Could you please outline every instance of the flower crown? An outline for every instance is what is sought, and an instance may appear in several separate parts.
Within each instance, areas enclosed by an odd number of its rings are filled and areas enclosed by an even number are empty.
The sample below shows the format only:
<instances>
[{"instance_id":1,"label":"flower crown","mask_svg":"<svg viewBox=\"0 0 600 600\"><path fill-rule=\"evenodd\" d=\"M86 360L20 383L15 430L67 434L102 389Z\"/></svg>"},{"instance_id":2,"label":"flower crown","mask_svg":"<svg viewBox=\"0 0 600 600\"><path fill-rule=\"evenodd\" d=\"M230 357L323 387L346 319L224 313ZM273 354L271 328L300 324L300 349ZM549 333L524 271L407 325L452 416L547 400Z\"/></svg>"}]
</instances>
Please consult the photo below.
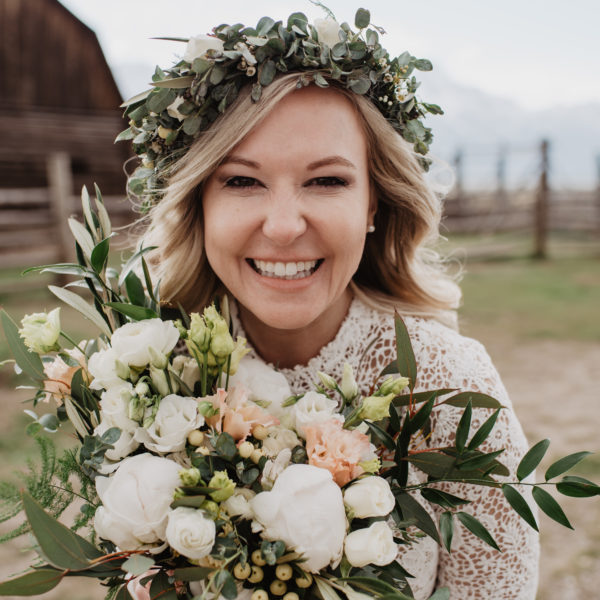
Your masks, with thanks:
<instances>
[{"instance_id":1,"label":"flower crown","mask_svg":"<svg viewBox=\"0 0 600 600\"><path fill-rule=\"evenodd\" d=\"M439 106L420 101L414 96L419 84L412 74L413 70L430 71L433 65L426 59L418 59L406 52L392 59L379 42L379 34L385 31L371 24L369 10L360 8L355 17L356 32L346 23L339 24L330 12L328 19L316 19L312 25L303 13L292 13L285 24L268 17L261 18L254 29L241 24L217 26L211 36L201 35L188 39L164 38L188 43L183 58L168 70L156 67L151 88L123 103L130 126L117 137L117 141L132 140L134 150L142 162L129 179L129 191L142 199L142 209L148 209L164 192L166 170L176 160L185 154L196 137L233 103L242 87L252 82L251 99L259 102L263 88L271 83L278 73L299 72L298 87L314 82L319 87L328 87L331 80L356 93L367 96L402 137L413 145L425 170L430 162L424 157L433 138L430 128L425 127L421 120L427 113L444 114ZM312 77L302 77L308 71Z\"/></svg>"}]
</instances>

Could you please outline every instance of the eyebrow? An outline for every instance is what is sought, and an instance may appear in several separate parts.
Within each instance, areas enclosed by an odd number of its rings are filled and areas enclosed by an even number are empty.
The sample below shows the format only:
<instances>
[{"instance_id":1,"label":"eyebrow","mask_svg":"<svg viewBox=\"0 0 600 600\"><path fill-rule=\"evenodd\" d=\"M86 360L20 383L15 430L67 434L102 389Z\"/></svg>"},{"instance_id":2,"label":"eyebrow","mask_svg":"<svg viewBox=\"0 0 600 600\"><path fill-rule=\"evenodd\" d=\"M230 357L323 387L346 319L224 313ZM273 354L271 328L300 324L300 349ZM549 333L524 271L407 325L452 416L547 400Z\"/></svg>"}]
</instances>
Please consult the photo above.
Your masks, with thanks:
<instances>
[{"instance_id":1,"label":"eyebrow","mask_svg":"<svg viewBox=\"0 0 600 600\"><path fill-rule=\"evenodd\" d=\"M337 155L332 155L312 162L307 165L307 170L315 170L323 166L340 165L355 169L357 168L352 162L341 156ZM251 168L260 169L260 163L235 155L231 155L226 157L220 165L223 165L231 163L244 165Z\"/></svg>"}]
</instances>

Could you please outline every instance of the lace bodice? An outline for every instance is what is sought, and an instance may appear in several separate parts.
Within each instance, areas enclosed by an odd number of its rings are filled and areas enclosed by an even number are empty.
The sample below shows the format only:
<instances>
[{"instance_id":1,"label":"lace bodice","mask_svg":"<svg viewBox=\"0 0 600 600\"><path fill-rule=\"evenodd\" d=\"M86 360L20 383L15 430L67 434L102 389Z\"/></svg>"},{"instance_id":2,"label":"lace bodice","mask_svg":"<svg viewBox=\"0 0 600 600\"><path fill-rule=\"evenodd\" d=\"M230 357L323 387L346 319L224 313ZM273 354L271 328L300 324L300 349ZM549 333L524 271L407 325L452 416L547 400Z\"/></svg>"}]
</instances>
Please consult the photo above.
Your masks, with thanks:
<instances>
[{"instance_id":1,"label":"lace bodice","mask_svg":"<svg viewBox=\"0 0 600 600\"><path fill-rule=\"evenodd\" d=\"M416 600L424 600L438 587L448 586L451 590L451 600L534 600L537 587L537 567L539 551L537 534L509 507L500 490L454 483L444 486L448 492L473 501L460 509L472 514L488 528L501 549L501 554L485 544L461 526L456 524L451 555L428 537L400 551L399 561L416 578L409 580ZM486 393L498 399L507 409L502 411L491 435L481 448L486 450L506 448L500 459L514 475L520 459L527 449L525 437L513 411L505 389L483 346L431 319L405 317L405 322L411 337L419 371L416 389L453 388ZM355 297L335 338L305 365L279 370L286 376L294 394L313 388L317 371L324 371L340 381L345 360L352 365L362 392L366 394L383 368L394 359L396 354L393 319L389 314L370 308ZM462 411L456 408L442 407L433 418L433 434L429 445L438 447L450 444ZM473 409L472 431L481 425L491 413L485 409ZM426 503L418 494L417 498L437 522L441 508ZM234 334L245 336L242 325L234 308L233 313ZM421 473L413 471L410 476L413 482L424 479ZM370 343L374 342L364 359L363 354ZM251 356L258 358L255 351L251 349ZM527 497L527 491L520 491Z\"/></svg>"}]
</instances>

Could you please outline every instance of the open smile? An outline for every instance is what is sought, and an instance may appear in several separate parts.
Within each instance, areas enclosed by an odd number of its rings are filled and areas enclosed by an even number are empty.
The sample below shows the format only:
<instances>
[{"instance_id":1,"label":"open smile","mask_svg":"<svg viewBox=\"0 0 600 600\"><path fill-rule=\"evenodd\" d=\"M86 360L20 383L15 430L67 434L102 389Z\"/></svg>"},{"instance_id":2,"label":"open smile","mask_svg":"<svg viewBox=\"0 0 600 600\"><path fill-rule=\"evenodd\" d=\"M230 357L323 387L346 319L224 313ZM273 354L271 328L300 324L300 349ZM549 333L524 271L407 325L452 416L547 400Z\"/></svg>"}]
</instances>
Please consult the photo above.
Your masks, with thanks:
<instances>
[{"instance_id":1,"label":"open smile","mask_svg":"<svg viewBox=\"0 0 600 600\"><path fill-rule=\"evenodd\" d=\"M284 262L275 262L253 259L247 259L248 264L258 273L263 276L276 279L293 280L306 278L312 275L323 263L324 259L302 261Z\"/></svg>"}]
</instances>

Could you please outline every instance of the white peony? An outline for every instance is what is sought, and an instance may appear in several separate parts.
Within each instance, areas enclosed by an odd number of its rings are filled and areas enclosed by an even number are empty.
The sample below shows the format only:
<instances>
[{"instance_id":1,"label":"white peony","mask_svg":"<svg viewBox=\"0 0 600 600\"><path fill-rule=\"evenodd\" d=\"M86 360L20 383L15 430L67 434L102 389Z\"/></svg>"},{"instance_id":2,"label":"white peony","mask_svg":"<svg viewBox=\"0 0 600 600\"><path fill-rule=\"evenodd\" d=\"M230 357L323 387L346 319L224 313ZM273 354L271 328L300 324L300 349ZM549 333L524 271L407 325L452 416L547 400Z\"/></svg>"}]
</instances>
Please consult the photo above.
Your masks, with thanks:
<instances>
[{"instance_id":1,"label":"white peony","mask_svg":"<svg viewBox=\"0 0 600 600\"><path fill-rule=\"evenodd\" d=\"M230 387L236 387L243 386L246 390L248 399L255 402L265 402L269 405L264 407L267 412L282 421L291 410L282 407L282 403L292 395L288 382L283 375L259 360L245 357L240 362L235 375L230 376Z\"/></svg>"},{"instance_id":2,"label":"white peony","mask_svg":"<svg viewBox=\"0 0 600 600\"><path fill-rule=\"evenodd\" d=\"M331 48L341 41L339 36L340 26L338 22L333 19L319 19L314 20L314 26L317 31L319 42L325 44Z\"/></svg>"},{"instance_id":3,"label":"white peony","mask_svg":"<svg viewBox=\"0 0 600 600\"><path fill-rule=\"evenodd\" d=\"M213 520L207 517L203 511L197 509L185 507L179 507L169 512L166 533L166 539L170 546L182 555L192 559L201 559L209 554L215 542L216 528Z\"/></svg>"},{"instance_id":4,"label":"white peony","mask_svg":"<svg viewBox=\"0 0 600 600\"><path fill-rule=\"evenodd\" d=\"M96 390L119 387L123 386L126 382L118 376L116 363L117 355L115 351L111 348L106 348L91 355L88 362L88 372L92 375L93 379L89 387Z\"/></svg>"},{"instance_id":5,"label":"white peony","mask_svg":"<svg viewBox=\"0 0 600 600\"><path fill-rule=\"evenodd\" d=\"M261 482L263 489L271 489L277 479L289 465L291 461L291 450L288 448L284 448L275 458L267 461L264 465L262 473Z\"/></svg>"},{"instance_id":6,"label":"white peony","mask_svg":"<svg viewBox=\"0 0 600 600\"><path fill-rule=\"evenodd\" d=\"M100 538L109 540L121 550L128 551L154 548L157 552L165 546L153 547L164 541L168 514L174 491L180 484L179 474L180 467L173 461L146 453L123 459L115 474L110 477L96 477L96 488L102 504L97 510L94 519L94 527Z\"/></svg>"},{"instance_id":7,"label":"white peony","mask_svg":"<svg viewBox=\"0 0 600 600\"><path fill-rule=\"evenodd\" d=\"M145 367L152 361L151 346L158 355L166 355L170 353L179 339L179 333L173 322L155 318L125 324L116 330L111 336L111 345L117 357L123 363L135 367Z\"/></svg>"},{"instance_id":8,"label":"white peony","mask_svg":"<svg viewBox=\"0 0 600 600\"><path fill-rule=\"evenodd\" d=\"M393 539L393 533L388 524L382 521L377 521L367 528L359 529L352 532L346 537L344 548L345 555L351 565L357 567L363 567L369 564L373 564L379 566L383 566L389 564L396 558L398 551L397 546Z\"/></svg>"},{"instance_id":9,"label":"white peony","mask_svg":"<svg viewBox=\"0 0 600 600\"><path fill-rule=\"evenodd\" d=\"M249 520L253 518L254 514L250 506L249 500L255 497L256 493L248 488L236 488L233 495L223 502L221 504L231 518L232 517L239 516L245 519Z\"/></svg>"},{"instance_id":10,"label":"white peony","mask_svg":"<svg viewBox=\"0 0 600 600\"><path fill-rule=\"evenodd\" d=\"M135 435L136 440L142 443L150 450L157 453L178 452L185 448L187 436L190 432L204 425L204 418L198 411L198 406L196 398L178 396L172 393L161 400L153 422L148 428L137 428Z\"/></svg>"},{"instance_id":11,"label":"white peony","mask_svg":"<svg viewBox=\"0 0 600 600\"><path fill-rule=\"evenodd\" d=\"M292 449L301 444L301 443L297 435L292 430L279 426L273 426L268 428L268 435L263 441L262 449L267 457L272 458L276 457L283 449Z\"/></svg>"},{"instance_id":12,"label":"white peony","mask_svg":"<svg viewBox=\"0 0 600 600\"><path fill-rule=\"evenodd\" d=\"M224 48L223 42L218 38L211 36L201 34L191 37L189 40L183 58L185 61L191 64L196 58L204 57L209 50L215 50L222 52Z\"/></svg>"},{"instance_id":13,"label":"white peony","mask_svg":"<svg viewBox=\"0 0 600 600\"><path fill-rule=\"evenodd\" d=\"M272 490L268 492L261 492L249 502L255 516L254 530L262 531L262 537L268 540L282 540L291 549L301 554L308 560L301 565L307 570L315 573L329 565L336 566L341 559L346 528L346 519L341 490L327 470L304 464L293 464L285 469L277 479Z\"/></svg>"},{"instance_id":14,"label":"white peony","mask_svg":"<svg viewBox=\"0 0 600 600\"><path fill-rule=\"evenodd\" d=\"M133 432L122 430L119 438L115 444L113 449L110 449L105 452L105 458L111 461L119 461L130 454L139 447L139 443L134 438ZM94 431L94 435L102 435L109 429L113 427L119 427L109 419L104 418Z\"/></svg>"},{"instance_id":15,"label":"white peony","mask_svg":"<svg viewBox=\"0 0 600 600\"><path fill-rule=\"evenodd\" d=\"M119 427L122 431L134 432L138 427L138 423L129 418L129 404L134 392L133 387L130 383L122 382L121 387L112 387L102 393L100 404L102 420L108 420L114 426Z\"/></svg>"},{"instance_id":16,"label":"white peony","mask_svg":"<svg viewBox=\"0 0 600 600\"><path fill-rule=\"evenodd\" d=\"M360 518L377 517L386 516L395 508L395 498L386 479L376 476L368 476L353 483L344 490L344 502L353 512L355 517Z\"/></svg>"},{"instance_id":17,"label":"white peony","mask_svg":"<svg viewBox=\"0 0 600 600\"><path fill-rule=\"evenodd\" d=\"M294 426L297 432L301 437L305 438L304 426L336 419L343 421L343 417L337 413L337 402L320 393L310 391L294 404L292 408L292 412L294 421Z\"/></svg>"}]
</instances>

